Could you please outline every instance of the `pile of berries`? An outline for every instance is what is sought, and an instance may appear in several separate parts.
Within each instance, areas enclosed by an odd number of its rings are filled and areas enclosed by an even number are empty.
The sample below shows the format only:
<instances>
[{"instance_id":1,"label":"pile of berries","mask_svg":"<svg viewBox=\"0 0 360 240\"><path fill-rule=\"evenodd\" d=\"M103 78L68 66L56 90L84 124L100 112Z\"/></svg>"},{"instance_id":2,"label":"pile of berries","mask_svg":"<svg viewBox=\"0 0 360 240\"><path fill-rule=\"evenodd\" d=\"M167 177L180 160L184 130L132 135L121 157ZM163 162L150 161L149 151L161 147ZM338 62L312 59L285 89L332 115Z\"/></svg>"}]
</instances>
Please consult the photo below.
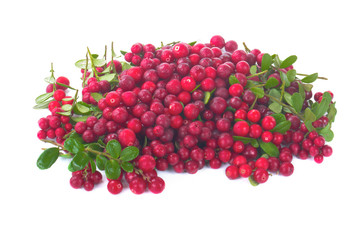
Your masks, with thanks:
<instances>
[{"instance_id":1,"label":"pile of berries","mask_svg":"<svg viewBox=\"0 0 360 240\"><path fill-rule=\"evenodd\" d=\"M109 193L118 194L123 190L123 178L128 183L130 190L136 194L144 193L147 188L154 193L161 193L165 187L165 181L157 175L157 171L170 171L193 174L206 166L217 169L226 164L225 174L229 179L248 178L253 185L266 182L272 173L279 173L284 176L293 175L293 156L302 159L313 158L316 163L320 163L332 154L332 148L325 142L333 140L331 125L334 121L336 110L331 91L315 94L312 101L312 82L319 78L317 74L307 75L297 73L292 64L297 60L295 55L281 61L276 54L271 56L256 49L251 50L244 44L245 50L238 49L238 44L233 40L225 41L223 37L216 35L211 38L209 43L192 43L174 42L157 48L151 44L134 44L129 52L121 51L126 62L116 61L117 56L113 54L111 60L100 59L89 51L86 59L79 60L75 65L81 68L82 94L80 102L77 90L71 87L68 78L62 77L54 78L52 69L52 76L46 79L49 83L44 94L37 98L37 108L48 108L51 114L39 120L38 138L56 146L60 152L46 168L50 167L58 156L69 157L80 163L76 154L80 151L86 155L82 169L68 168L73 172L70 181L71 187L92 190L95 184L103 180L99 170L105 170L108 180ZM127 161L113 153L111 147L115 140L120 148L136 147L140 154ZM37 161L42 166L50 157L42 154ZM77 92L73 97L67 95L68 88ZM110 174L118 169L113 166L121 166L115 178ZM65 142L70 138L76 139L70 145ZM298 75L307 77L299 79ZM73 150L74 142L77 150Z\"/></svg>"}]
</instances>

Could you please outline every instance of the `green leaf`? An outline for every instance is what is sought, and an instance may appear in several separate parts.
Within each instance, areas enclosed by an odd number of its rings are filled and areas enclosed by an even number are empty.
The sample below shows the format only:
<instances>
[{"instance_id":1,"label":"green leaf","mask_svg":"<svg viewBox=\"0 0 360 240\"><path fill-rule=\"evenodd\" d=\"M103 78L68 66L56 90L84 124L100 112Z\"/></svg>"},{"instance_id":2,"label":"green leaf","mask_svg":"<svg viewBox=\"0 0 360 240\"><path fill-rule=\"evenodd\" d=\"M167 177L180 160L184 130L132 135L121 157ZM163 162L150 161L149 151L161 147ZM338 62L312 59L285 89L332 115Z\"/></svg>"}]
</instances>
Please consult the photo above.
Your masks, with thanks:
<instances>
[{"instance_id":1,"label":"green leaf","mask_svg":"<svg viewBox=\"0 0 360 240\"><path fill-rule=\"evenodd\" d=\"M303 83L311 83L315 81L318 77L318 73L314 73L314 74L309 75L305 77L301 80Z\"/></svg>"},{"instance_id":2,"label":"green leaf","mask_svg":"<svg viewBox=\"0 0 360 240\"><path fill-rule=\"evenodd\" d=\"M253 179L253 175L252 175L248 178L250 183L252 186L257 186L260 184Z\"/></svg>"},{"instance_id":3,"label":"green leaf","mask_svg":"<svg viewBox=\"0 0 360 240\"><path fill-rule=\"evenodd\" d=\"M283 134L287 132L290 128L291 126L291 122L288 120L286 120L278 124L271 130L269 131L274 132L278 132Z\"/></svg>"},{"instance_id":4,"label":"green leaf","mask_svg":"<svg viewBox=\"0 0 360 240\"><path fill-rule=\"evenodd\" d=\"M318 119L324 115L328 110L332 99L330 93L326 92L323 95L322 99L316 110L315 114L317 119Z\"/></svg>"},{"instance_id":5,"label":"green leaf","mask_svg":"<svg viewBox=\"0 0 360 240\"><path fill-rule=\"evenodd\" d=\"M261 66L261 70L264 71L269 69L272 63L272 58L269 54L265 53L262 58Z\"/></svg>"},{"instance_id":6,"label":"green leaf","mask_svg":"<svg viewBox=\"0 0 360 240\"><path fill-rule=\"evenodd\" d=\"M271 116L275 118L277 124L279 124L281 122L285 121L286 119L285 115L281 113L274 113L276 114L271 114Z\"/></svg>"},{"instance_id":7,"label":"green leaf","mask_svg":"<svg viewBox=\"0 0 360 240\"><path fill-rule=\"evenodd\" d=\"M84 151L85 148L83 144L76 139L74 138L67 138L64 143L64 148L68 151L74 154L77 154L79 152Z\"/></svg>"},{"instance_id":8,"label":"green leaf","mask_svg":"<svg viewBox=\"0 0 360 240\"><path fill-rule=\"evenodd\" d=\"M286 68L290 66L296 62L297 58L297 56L296 55L292 55L290 56L281 62L283 63L280 64L280 68Z\"/></svg>"},{"instance_id":9,"label":"green leaf","mask_svg":"<svg viewBox=\"0 0 360 240\"><path fill-rule=\"evenodd\" d=\"M279 99L281 95L279 91L279 90L273 88L273 90L272 88L269 92L269 95L275 98L278 98Z\"/></svg>"},{"instance_id":10,"label":"green leaf","mask_svg":"<svg viewBox=\"0 0 360 240\"><path fill-rule=\"evenodd\" d=\"M291 97L292 105L296 112L299 113L301 112L304 100L300 93L296 93L298 92L294 93Z\"/></svg>"},{"instance_id":11,"label":"green leaf","mask_svg":"<svg viewBox=\"0 0 360 240\"><path fill-rule=\"evenodd\" d=\"M100 77L99 78L100 82L102 80L110 81L109 82L114 79L117 75L116 73L110 73L112 74L107 74Z\"/></svg>"},{"instance_id":12,"label":"green leaf","mask_svg":"<svg viewBox=\"0 0 360 240\"><path fill-rule=\"evenodd\" d=\"M97 155L96 158L96 164L99 170L105 170L105 167L108 160L105 156L99 155Z\"/></svg>"},{"instance_id":13,"label":"green leaf","mask_svg":"<svg viewBox=\"0 0 360 240\"><path fill-rule=\"evenodd\" d=\"M46 93L42 94L35 99L36 104L40 104L44 102L49 99L49 98L53 96L53 92L49 92L51 93Z\"/></svg>"},{"instance_id":14,"label":"green leaf","mask_svg":"<svg viewBox=\"0 0 360 240\"><path fill-rule=\"evenodd\" d=\"M275 55L272 55L273 61L274 59L274 64L276 68L280 68L281 62L282 62L277 54L273 54Z\"/></svg>"},{"instance_id":15,"label":"green leaf","mask_svg":"<svg viewBox=\"0 0 360 240\"><path fill-rule=\"evenodd\" d=\"M117 140L113 139L109 141L106 146L106 152L110 154L113 158L118 158L120 156L121 150L121 146L119 142Z\"/></svg>"},{"instance_id":16,"label":"green leaf","mask_svg":"<svg viewBox=\"0 0 360 240\"><path fill-rule=\"evenodd\" d=\"M121 164L121 168L126 172L133 172L134 168L133 164L130 162L124 162Z\"/></svg>"},{"instance_id":17,"label":"green leaf","mask_svg":"<svg viewBox=\"0 0 360 240\"><path fill-rule=\"evenodd\" d=\"M100 99L104 98L102 94L96 92L92 92L94 93L91 93L91 95L94 99L97 103Z\"/></svg>"},{"instance_id":18,"label":"green leaf","mask_svg":"<svg viewBox=\"0 0 360 240\"><path fill-rule=\"evenodd\" d=\"M296 79L296 70L294 69L290 69L292 70L289 70L286 74L289 81L292 82Z\"/></svg>"},{"instance_id":19,"label":"green leaf","mask_svg":"<svg viewBox=\"0 0 360 240\"><path fill-rule=\"evenodd\" d=\"M279 103L275 102L272 103L268 106L270 110L274 112L275 113L281 113L282 109L282 107Z\"/></svg>"},{"instance_id":20,"label":"green leaf","mask_svg":"<svg viewBox=\"0 0 360 240\"><path fill-rule=\"evenodd\" d=\"M121 169L119 163L117 161L113 160L110 160L106 162L105 169L106 178L115 180L119 178L121 173Z\"/></svg>"},{"instance_id":21,"label":"green leaf","mask_svg":"<svg viewBox=\"0 0 360 240\"><path fill-rule=\"evenodd\" d=\"M91 171L93 174L96 170L96 165L93 159L90 160Z\"/></svg>"},{"instance_id":22,"label":"green leaf","mask_svg":"<svg viewBox=\"0 0 360 240\"><path fill-rule=\"evenodd\" d=\"M292 104L292 94L291 96L288 92L284 92L284 98L287 103L292 106L293 102Z\"/></svg>"},{"instance_id":23,"label":"green leaf","mask_svg":"<svg viewBox=\"0 0 360 240\"><path fill-rule=\"evenodd\" d=\"M276 78L272 77L268 79L264 86L264 87L269 89L275 87L279 84L279 82Z\"/></svg>"},{"instance_id":24,"label":"green leaf","mask_svg":"<svg viewBox=\"0 0 360 240\"><path fill-rule=\"evenodd\" d=\"M49 148L43 151L42 153L37 160L37 167L42 170L50 168L55 162L59 156L59 149L56 147L52 147L54 148Z\"/></svg>"},{"instance_id":25,"label":"green leaf","mask_svg":"<svg viewBox=\"0 0 360 240\"><path fill-rule=\"evenodd\" d=\"M101 67L105 65L106 65L107 62L103 59L92 59L92 61L95 67Z\"/></svg>"},{"instance_id":26,"label":"green leaf","mask_svg":"<svg viewBox=\"0 0 360 240\"><path fill-rule=\"evenodd\" d=\"M72 172L81 170L85 168L91 159L88 154L82 151L80 151L75 155L73 159L70 163L68 169Z\"/></svg>"},{"instance_id":27,"label":"green leaf","mask_svg":"<svg viewBox=\"0 0 360 240\"><path fill-rule=\"evenodd\" d=\"M41 103L34 106L33 109L47 109L49 104L52 100L47 100L49 101L45 101Z\"/></svg>"},{"instance_id":28,"label":"green leaf","mask_svg":"<svg viewBox=\"0 0 360 240\"><path fill-rule=\"evenodd\" d=\"M62 106L61 109L65 111L70 111L72 109L72 105L68 104L66 104Z\"/></svg>"},{"instance_id":29,"label":"green leaf","mask_svg":"<svg viewBox=\"0 0 360 240\"><path fill-rule=\"evenodd\" d=\"M260 98L264 97L264 89L259 87L253 87L249 89L255 94L255 97L256 95L259 99Z\"/></svg>"},{"instance_id":30,"label":"green leaf","mask_svg":"<svg viewBox=\"0 0 360 240\"><path fill-rule=\"evenodd\" d=\"M67 111L65 112L56 112L57 114L65 116L70 116L71 115L71 111Z\"/></svg>"},{"instance_id":31,"label":"green leaf","mask_svg":"<svg viewBox=\"0 0 360 240\"><path fill-rule=\"evenodd\" d=\"M328 142L332 141L334 137L334 133L333 132L330 128L330 124L328 124L328 125L319 131L319 134L323 136L327 142Z\"/></svg>"},{"instance_id":32,"label":"green leaf","mask_svg":"<svg viewBox=\"0 0 360 240\"><path fill-rule=\"evenodd\" d=\"M279 70L280 77L283 83L284 82L285 82L285 86L288 87L290 86L290 82L287 77L287 76L284 72L280 71Z\"/></svg>"},{"instance_id":33,"label":"green leaf","mask_svg":"<svg viewBox=\"0 0 360 240\"><path fill-rule=\"evenodd\" d=\"M250 74L252 75L257 73L257 66L256 65L252 65L250 68Z\"/></svg>"},{"instance_id":34,"label":"green leaf","mask_svg":"<svg viewBox=\"0 0 360 240\"><path fill-rule=\"evenodd\" d=\"M251 138L239 136L233 136L233 139L236 141L241 141L245 144L246 144L250 143L252 146L256 148L259 147L258 141L254 138Z\"/></svg>"},{"instance_id":35,"label":"green leaf","mask_svg":"<svg viewBox=\"0 0 360 240\"><path fill-rule=\"evenodd\" d=\"M259 143L262 150L270 156L273 157L278 157L279 155L279 151L275 144L271 143L273 142L268 142L266 143L260 140Z\"/></svg>"},{"instance_id":36,"label":"green leaf","mask_svg":"<svg viewBox=\"0 0 360 240\"><path fill-rule=\"evenodd\" d=\"M71 153L66 153L68 154L59 154L59 157L64 158L70 159L74 157L73 156Z\"/></svg>"},{"instance_id":37,"label":"green leaf","mask_svg":"<svg viewBox=\"0 0 360 240\"><path fill-rule=\"evenodd\" d=\"M78 117L71 117L71 119L75 122L85 122L88 117L91 117L89 116L82 116Z\"/></svg>"},{"instance_id":38,"label":"green leaf","mask_svg":"<svg viewBox=\"0 0 360 240\"><path fill-rule=\"evenodd\" d=\"M204 100L203 101L205 105L209 102L211 96L210 92L206 91L204 94Z\"/></svg>"},{"instance_id":39,"label":"green leaf","mask_svg":"<svg viewBox=\"0 0 360 240\"><path fill-rule=\"evenodd\" d=\"M89 69L89 61L85 59L80 59L82 60L77 60L79 61L75 62L75 66L79 68L84 69L86 68L86 62L88 61L87 65L88 64L87 68Z\"/></svg>"},{"instance_id":40,"label":"green leaf","mask_svg":"<svg viewBox=\"0 0 360 240\"><path fill-rule=\"evenodd\" d=\"M314 131L312 130L316 130L315 129L312 124L312 121L308 120L306 121L304 121L304 123L309 132Z\"/></svg>"},{"instance_id":41,"label":"green leaf","mask_svg":"<svg viewBox=\"0 0 360 240\"><path fill-rule=\"evenodd\" d=\"M43 80L46 82L50 84L54 84L56 80L55 79L53 76L48 76L50 77L47 77Z\"/></svg>"},{"instance_id":42,"label":"green leaf","mask_svg":"<svg viewBox=\"0 0 360 240\"><path fill-rule=\"evenodd\" d=\"M190 46L194 46L197 42L198 41L195 41L188 43Z\"/></svg>"},{"instance_id":43,"label":"green leaf","mask_svg":"<svg viewBox=\"0 0 360 240\"><path fill-rule=\"evenodd\" d=\"M132 67L129 63L125 62L121 62L122 66L122 70L124 70L122 71L130 69Z\"/></svg>"},{"instance_id":44,"label":"green leaf","mask_svg":"<svg viewBox=\"0 0 360 240\"><path fill-rule=\"evenodd\" d=\"M304 117L304 121L308 121L312 122L316 120L316 116L315 115L311 110L310 108L306 108L305 110Z\"/></svg>"},{"instance_id":45,"label":"green leaf","mask_svg":"<svg viewBox=\"0 0 360 240\"><path fill-rule=\"evenodd\" d=\"M335 107L335 103L331 103L333 104L330 104L327 117L328 117L329 123L330 123L334 122L336 114L337 114L337 109Z\"/></svg>"},{"instance_id":46,"label":"green leaf","mask_svg":"<svg viewBox=\"0 0 360 240\"><path fill-rule=\"evenodd\" d=\"M137 147L131 146L129 146L125 148L121 151L120 156L120 160L125 161L130 161L136 158L139 154L139 149Z\"/></svg>"},{"instance_id":47,"label":"green leaf","mask_svg":"<svg viewBox=\"0 0 360 240\"><path fill-rule=\"evenodd\" d=\"M236 75L231 75L229 78L229 84L232 85L237 83L241 83L239 81L235 76Z\"/></svg>"},{"instance_id":48,"label":"green leaf","mask_svg":"<svg viewBox=\"0 0 360 240\"><path fill-rule=\"evenodd\" d=\"M90 112L90 105L87 104L87 103L80 101L76 103L74 109L73 108L74 112L75 113L80 115L85 114L89 114Z\"/></svg>"},{"instance_id":49,"label":"green leaf","mask_svg":"<svg viewBox=\"0 0 360 240\"><path fill-rule=\"evenodd\" d=\"M300 82L298 82L299 91L298 91L303 99L305 99L306 96L305 91L305 90L302 83Z\"/></svg>"},{"instance_id":50,"label":"green leaf","mask_svg":"<svg viewBox=\"0 0 360 240\"><path fill-rule=\"evenodd\" d=\"M305 91L311 91L313 87L313 85L311 84L302 84L304 88Z\"/></svg>"}]
</instances>

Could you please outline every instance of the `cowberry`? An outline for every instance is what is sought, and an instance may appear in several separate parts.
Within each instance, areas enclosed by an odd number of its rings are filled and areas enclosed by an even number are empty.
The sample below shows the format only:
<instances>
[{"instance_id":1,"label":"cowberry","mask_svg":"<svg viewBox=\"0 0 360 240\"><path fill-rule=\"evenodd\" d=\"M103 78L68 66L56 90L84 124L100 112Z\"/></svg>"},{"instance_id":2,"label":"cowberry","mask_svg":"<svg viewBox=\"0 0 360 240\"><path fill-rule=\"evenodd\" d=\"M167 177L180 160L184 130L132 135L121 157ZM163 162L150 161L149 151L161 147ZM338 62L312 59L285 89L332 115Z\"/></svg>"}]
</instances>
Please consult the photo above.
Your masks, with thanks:
<instances>
[{"instance_id":1,"label":"cowberry","mask_svg":"<svg viewBox=\"0 0 360 240\"><path fill-rule=\"evenodd\" d=\"M253 178L256 182L262 184L260 183L265 183L268 179L269 175L267 171L265 169L261 168L257 168L253 174Z\"/></svg>"},{"instance_id":2,"label":"cowberry","mask_svg":"<svg viewBox=\"0 0 360 240\"><path fill-rule=\"evenodd\" d=\"M245 178L249 177L252 173L252 169L250 165L246 164L242 164L239 168L239 174L240 176Z\"/></svg>"},{"instance_id":3,"label":"cowberry","mask_svg":"<svg viewBox=\"0 0 360 240\"><path fill-rule=\"evenodd\" d=\"M239 170L237 166L231 165L227 167L225 171L226 176L230 179L233 180L233 179L237 179L239 176Z\"/></svg>"},{"instance_id":4,"label":"cowberry","mask_svg":"<svg viewBox=\"0 0 360 240\"><path fill-rule=\"evenodd\" d=\"M268 131L273 129L276 125L276 121L274 117L270 116L265 116L262 121L261 123L262 127L264 130L268 130Z\"/></svg>"},{"instance_id":5,"label":"cowberry","mask_svg":"<svg viewBox=\"0 0 360 240\"><path fill-rule=\"evenodd\" d=\"M163 179L159 177L153 177L155 178L151 178L149 182L148 187L151 192L155 194L159 194L160 193L164 190L165 186L165 183Z\"/></svg>"},{"instance_id":6,"label":"cowberry","mask_svg":"<svg viewBox=\"0 0 360 240\"><path fill-rule=\"evenodd\" d=\"M137 177L135 178L129 182L129 187L131 191L135 194L141 194L145 192L147 185L146 181L142 178L141 177Z\"/></svg>"},{"instance_id":7,"label":"cowberry","mask_svg":"<svg viewBox=\"0 0 360 240\"><path fill-rule=\"evenodd\" d=\"M292 163L288 162L283 162L280 166L279 170L280 174L284 176L288 176L292 175L294 171L294 167Z\"/></svg>"}]
</instances>

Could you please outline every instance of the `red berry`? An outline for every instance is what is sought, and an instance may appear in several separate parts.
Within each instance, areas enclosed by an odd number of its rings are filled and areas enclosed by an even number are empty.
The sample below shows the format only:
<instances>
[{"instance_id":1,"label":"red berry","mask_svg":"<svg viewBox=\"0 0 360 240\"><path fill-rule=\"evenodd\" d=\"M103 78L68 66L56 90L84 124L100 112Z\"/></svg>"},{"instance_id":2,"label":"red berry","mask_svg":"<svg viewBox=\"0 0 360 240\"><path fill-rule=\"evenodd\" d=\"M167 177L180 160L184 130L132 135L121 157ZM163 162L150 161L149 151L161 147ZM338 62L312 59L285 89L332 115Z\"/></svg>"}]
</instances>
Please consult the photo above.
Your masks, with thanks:
<instances>
[{"instance_id":1,"label":"red berry","mask_svg":"<svg viewBox=\"0 0 360 240\"><path fill-rule=\"evenodd\" d=\"M239 176L239 171L238 167L234 166L235 165L231 165L227 167L225 171L227 177L232 180L238 178Z\"/></svg>"},{"instance_id":2,"label":"red berry","mask_svg":"<svg viewBox=\"0 0 360 240\"><path fill-rule=\"evenodd\" d=\"M110 193L114 194L118 194L122 191L123 187L123 185L120 180L110 180L107 185L107 188Z\"/></svg>"},{"instance_id":3,"label":"red berry","mask_svg":"<svg viewBox=\"0 0 360 240\"><path fill-rule=\"evenodd\" d=\"M113 91L111 92L110 92L106 95L105 100L107 105L111 107L118 107L120 103L121 99L121 97L117 92Z\"/></svg>"},{"instance_id":4,"label":"red berry","mask_svg":"<svg viewBox=\"0 0 360 240\"><path fill-rule=\"evenodd\" d=\"M247 122L243 121L238 121L240 122L236 122L233 127L233 131L236 136L241 136L246 137L248 134L250 130L250 128Z\"/></svg>"},{"instance_id":5,"label":"red berry","mask_svg":"<svg viewBox=\"0 0 360 240\"><path fill-rule=\"evenodd\" d=\"M250 72L250 68L249 64L245 61L239 61L236 65L236 71L239 73L245 74L245 75L249 73Z\"/></svg>"},{"instance_id":6,"label":"red berry","mask_svg":"<svg viewBox=\"0 0 360 240\"><path fill-rule=\"evenodd\" d=\"M292 163L288 162L283 162L280 166L279 170L280 174L284 176L288 176L292 175L294 171L294 167Z\"/></svg>"},{"instance_id":7,"label":"red berry","mask_svg":"<svg viewBox=\"0 0 360 240\"><path fill-rule=\"evenodd\" d=\"M317 154L319 155L314 156L314 161L319 164L323 162L324 156L321 154Z\"/></svg>"},{"instance_id":8,"label":"red berry","mask_svg":"<svg viewBox=\"0 0 360 240\"><path fill-rule=\"evenodd\" d=\"M323 155L326 157L330 157L331 156L333 151L331 147L328 145L324 145L321 150Z\"/></svg>"},{"instance_id":9,"label":"red berry","mask_svg":"<svg viewBox=\"0 0 360 240\"><path fill-rule=\"evenodd\" d=\"M239 174L240 176L245 178L249 177L252 173L252 167L251 169L250 165L246 164L242 164L239 168Z\"/></svg>"},{"instance_id":10,"label":"red berry","mask_svg":"<svg viewBox=\"0 0 360 240\"><path fill-rule=\"evenodd\" d=\"M77 189L81 188L84 183L84 181L82 177L82 175L75 175L71 177L70 180L70 184L73 188Z\"/></svg>"},{"instance_id":11,"label":"red berry","mask_svg":"<svg viewBox=\"0 0 360 240\"><path fill-rule=\"evenodd\" d=\"M262 184L260 183L265 183L268 179L269 175L267 171L266 170L261 168L257 168L253 174L253 178L256 182Z\"/></svg>"},{"instance_id":12,"label":"red berry","mask_svg":"<svg viewBox=\"0 0 360 240\"><path fill-rule=\"evenodd\" d=\"M155 178L151 178L149 182L148 187L151 192L155 194L159 194L160 193L164 190L165 186L165 183L163 179L159 177L153 177Z\"/></svg>"},{"instance_id":13,"label":"red berry","mask_svg":"<svg viewBox=\"0 0 360 240\"><path fill-rule=\"evenodd\" d=\"M229 89L229 94L232 96L236 97L240 97L242 94L244 90L243 86L239 83L234 83L236 84L231 85Z\"/></svg>"},{"instance_id":14,"label":"red berry","mask_svg":"<svg viewBox=\"0 0 360 240\"><path fill-rule=\"evenodd\" d=\"M145 172L150 171L154 169L156 165L156 161L155 160L152 156L148 155L143 155L139 158L138 163L139 168Z\"/></svg>"},{"instance_id":15,"label":"red berry","mask_svg":"<svg viewBox=\"0 0 360 240\"><path fill-rule=\"evenodd\" d=\"M258 168L262 168L266 170L269 168L269 164L268 159L267 159L263 157L262 157L258 159L257 159L255 163L255 167Z\"/></svg>"},{"instance_id":16,"label":"red berry","mask_svg":"<svg viewBox=\"0 0 360 240\"><path fill-rule=\"evenodd\" d=\"M274 117L270 116L265 116L262 121L262 123L261 123L264 130L272 130L276 125L276 121Z\"/></svg>"},{"instance_id":17,"label":"red berry","mask_svg":"<svg viewBox=\"0 0 360 240\"><path fill-rule=\"evenodd\" d=\"M216 35L212 37L210 41L210 45L216 47L220 48L220 49L224 47L225 45L225 41L223 37L219 35Z\"/></svg>"},{"instance_id":18,"label":"red berry","mask_svg":"<svg viewBox=\"0 0 360 240\"><path fill-rule=\"evenodd\" d=\"M130 190L134 193L137 194L141 194L145 192L147 185L144 179L140 177L137 177L130 181L129 186Z\"/></svg>"}]
</instances>

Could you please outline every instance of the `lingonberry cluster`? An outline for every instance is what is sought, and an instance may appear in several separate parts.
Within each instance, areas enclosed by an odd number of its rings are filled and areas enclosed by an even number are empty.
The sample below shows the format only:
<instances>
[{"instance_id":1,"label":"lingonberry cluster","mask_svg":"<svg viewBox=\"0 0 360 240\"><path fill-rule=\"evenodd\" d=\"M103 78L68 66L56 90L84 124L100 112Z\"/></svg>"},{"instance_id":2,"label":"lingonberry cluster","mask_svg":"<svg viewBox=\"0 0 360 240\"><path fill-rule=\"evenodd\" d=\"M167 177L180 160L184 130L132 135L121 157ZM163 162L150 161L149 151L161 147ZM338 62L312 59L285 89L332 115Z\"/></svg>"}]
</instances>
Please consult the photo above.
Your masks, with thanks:
<instances>
[{"instance_id":1,"label":"lingonberry cluster","mask_svg":"<svg viewBox=\"0 0 360 240\"><path fill-rule=\"evenodd\" d=\"M77 98L77 90L74 98L67 97L63 89L69 85L67 78L61 77L49 84L46 92L55 98L46 105L52 114L39 120L40 130L38 134L39 139L52 138L56 137L57 146L65 150L72 149L63 141L77 134L76 144L84 143L85 151L96 154L82 165L87 169L74 171L70 183L75 189L84 185L85 190L91 190L101 179L99 171L91 172L91 168L105 169L107 176L114 172L114 162L122 167L116 177L108 178L108 190L115 195L123 190L123 177L128 184L131 191L139 195L148 189L154 193L161 193L165 186L163 179L157 176L157 171L172 170L177 173L187 172L192 175L207 165L216 170L226 164L225 174L229 179L248 178L253 185L266 182L272 173L279 173L284 176L291 176L294 170L293 156L303 159L313 158L316 163L320 163L332 154L332 148L325 143L333 138L331 126L335 118L336 110L332 92L316 93L312 101L312 82L319 78L317 74L308 75L297 73L293 66L297 56L291 56L282 61L276 54L272 56L257 49L250 50L244 43L245 50L238 49L238 45L234 40L226 41L220 36L216 35L211 38L209 43L193 43L174 42L157 48L151 44L134 43L130 52L121 51L126 62L122 62L113 59L116 55L113 50L112 60L99 59L88 51L87 58L77 62L76 66L81 68L83 88L81 102ZM111 146L116 141L121 149L133 146L140 150L140 155L127 160L112 153ZM87 147L98 145L98 151ZM41 164L45 161L43 157L38 160ZM77 153L70 151L70 157ZM296 76L305 76L302 80ZM89 161L95 161L91 167Z\"/></svg>"}]
</instances>

